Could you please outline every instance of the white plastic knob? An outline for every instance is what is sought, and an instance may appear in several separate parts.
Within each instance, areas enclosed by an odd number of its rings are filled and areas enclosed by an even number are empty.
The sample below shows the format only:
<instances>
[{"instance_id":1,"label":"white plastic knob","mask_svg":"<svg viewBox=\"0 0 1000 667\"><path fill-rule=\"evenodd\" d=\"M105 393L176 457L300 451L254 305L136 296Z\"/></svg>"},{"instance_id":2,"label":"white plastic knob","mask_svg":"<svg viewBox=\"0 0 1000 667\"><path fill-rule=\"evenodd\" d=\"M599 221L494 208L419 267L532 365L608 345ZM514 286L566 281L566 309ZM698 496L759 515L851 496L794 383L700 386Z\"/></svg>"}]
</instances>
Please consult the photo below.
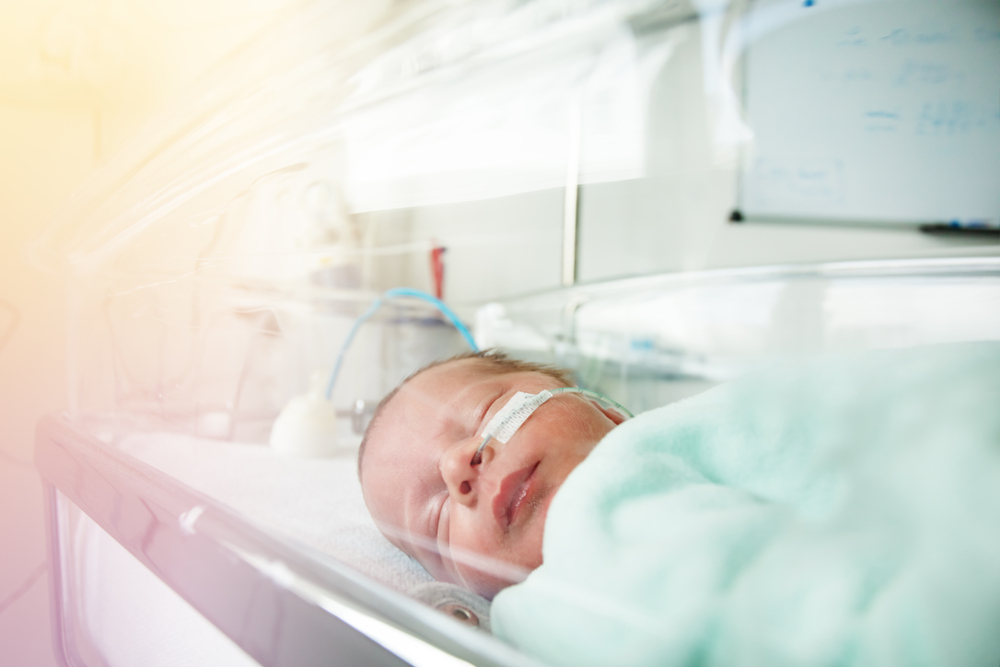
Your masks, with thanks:
<instances>
[{"instance_id":1,"label":"white plastic knob","mask_svg":"<svg viewBox=\"0 0 1000 667\"><path fill-rule=\"evenodd\" d=\"M298 396L293 398L280 413L273 426L270 437L270 445L277 453L288 456L313 458L334 456L338 453L338 423L336 410L331 401L325 399L321 393L315 391L308 394Z\"/></svg>"}]
</instances>

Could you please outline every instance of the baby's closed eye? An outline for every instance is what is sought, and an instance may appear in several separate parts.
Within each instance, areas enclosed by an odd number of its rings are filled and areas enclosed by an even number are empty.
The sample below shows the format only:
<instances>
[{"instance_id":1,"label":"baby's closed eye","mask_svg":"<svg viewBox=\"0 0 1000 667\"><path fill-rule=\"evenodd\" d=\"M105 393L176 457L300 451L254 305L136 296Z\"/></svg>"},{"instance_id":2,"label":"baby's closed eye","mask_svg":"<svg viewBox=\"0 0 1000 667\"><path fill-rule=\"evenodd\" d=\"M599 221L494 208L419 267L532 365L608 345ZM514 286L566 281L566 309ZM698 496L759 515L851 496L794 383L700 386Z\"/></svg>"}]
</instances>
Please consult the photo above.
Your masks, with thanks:
<instances>
[{"instance_id":1,"label":"baby's closed eye","mask_svg":"<svg viewBox=\"0 0 1000 667\"><path fill-rule=\"evenodd\" d=\"M435 533L437 541L439 545L447 545L448 541L450 512L450 498L449 494L445 494L438 506L436 522L435 523Z\"/></svg>"}]
</instances>

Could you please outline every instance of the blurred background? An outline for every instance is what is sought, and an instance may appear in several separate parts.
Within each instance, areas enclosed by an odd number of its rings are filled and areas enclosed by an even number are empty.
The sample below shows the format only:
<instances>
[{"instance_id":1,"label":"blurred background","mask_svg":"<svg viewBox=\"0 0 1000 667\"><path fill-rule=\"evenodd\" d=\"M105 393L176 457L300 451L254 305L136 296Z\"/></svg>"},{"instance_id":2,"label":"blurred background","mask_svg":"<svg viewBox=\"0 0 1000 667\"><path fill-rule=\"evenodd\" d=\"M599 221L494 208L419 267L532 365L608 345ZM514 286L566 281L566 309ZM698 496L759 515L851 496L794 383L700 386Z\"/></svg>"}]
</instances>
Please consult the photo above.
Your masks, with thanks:
<instances>
[{"instance_id":1,"label":"blurred background","mask_svg":"<svg viewBox=\"0 0 1000 667\"><path fill-rule=\"evenodd\" d=\"M0 454L0 663L21 667L56 665L50 643L48 592L41 487L31 462L35 424L41 415L66 408L66 311L64 278L38 269L28 262L24 246L37 236L72 195L149 116L170 105L184 89L298 4L292 0L5 0L0 5L0 421L3 433Z\"/></svg>"}]
</instances>

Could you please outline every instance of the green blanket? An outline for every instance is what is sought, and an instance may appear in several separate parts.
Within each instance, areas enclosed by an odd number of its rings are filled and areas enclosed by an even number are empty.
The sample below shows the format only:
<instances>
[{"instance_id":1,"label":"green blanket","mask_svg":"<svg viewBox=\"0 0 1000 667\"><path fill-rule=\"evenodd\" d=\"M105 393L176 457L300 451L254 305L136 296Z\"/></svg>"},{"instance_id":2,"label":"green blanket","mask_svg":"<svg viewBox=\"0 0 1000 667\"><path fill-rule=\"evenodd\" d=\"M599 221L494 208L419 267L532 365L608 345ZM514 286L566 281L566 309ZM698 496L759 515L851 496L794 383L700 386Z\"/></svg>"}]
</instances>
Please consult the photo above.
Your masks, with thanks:
<instances>
[{"instance_id":1,"label":"green blanket","mask_svg":"<svg viewBox=\"0 0 1000 667\"><path fill-rule=\"evenodd\" d=\"M1000 665L1000 343L972 343L833 357L753 375L635 418L612 431L567 480L550 507L544 539L544 564L524 582L500 592L492 606L494 633L554 665L840 666L845 665Z\"/></svg>"}]
</instances>

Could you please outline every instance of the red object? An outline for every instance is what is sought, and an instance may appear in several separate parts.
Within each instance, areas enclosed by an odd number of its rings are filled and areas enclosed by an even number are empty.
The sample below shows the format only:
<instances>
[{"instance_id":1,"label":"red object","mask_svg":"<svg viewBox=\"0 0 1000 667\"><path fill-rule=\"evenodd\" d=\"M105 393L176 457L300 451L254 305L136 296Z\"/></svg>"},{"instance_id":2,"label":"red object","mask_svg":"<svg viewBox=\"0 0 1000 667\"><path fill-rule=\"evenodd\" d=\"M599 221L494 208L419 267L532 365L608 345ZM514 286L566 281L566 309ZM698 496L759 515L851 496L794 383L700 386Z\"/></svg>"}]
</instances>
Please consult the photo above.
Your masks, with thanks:
<instances>
[{"instance_id":1,"label":"red object","mask_svg":"<svg viewBox=\"0 0 1000 667\"><path fill-rule=\"evenodd\" d=\"M434 285L434 295L439 299L443 300L444 270L443 255L446 248L436 245L432 248L430 257L431 265L432 277Z\"/></svg>"}]
</instances>

